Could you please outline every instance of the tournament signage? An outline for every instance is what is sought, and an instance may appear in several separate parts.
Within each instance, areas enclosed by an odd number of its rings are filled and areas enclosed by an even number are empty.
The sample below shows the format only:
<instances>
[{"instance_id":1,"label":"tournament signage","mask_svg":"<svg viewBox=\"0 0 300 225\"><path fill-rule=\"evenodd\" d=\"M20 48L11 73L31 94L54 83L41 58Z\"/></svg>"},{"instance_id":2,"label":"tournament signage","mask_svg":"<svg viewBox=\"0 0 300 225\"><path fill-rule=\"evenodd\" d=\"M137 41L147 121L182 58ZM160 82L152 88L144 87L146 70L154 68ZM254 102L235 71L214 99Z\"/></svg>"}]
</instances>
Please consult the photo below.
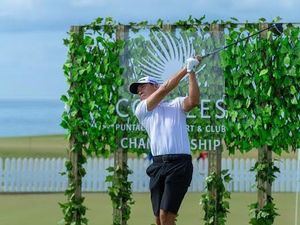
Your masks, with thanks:
<instances>
[{"instance_id":1,"label":"tournament signage","mask_svg":"<svg viewBox=\"0 0 300 225\"><path fill-rule=\"evenodd\" d=\"M122 122L115 124L115 129L122 131L123 137L120 141L120 146L125 149L134 149L141 152L149 149L150 144L144 129L139 123L134 115L135 108L139 102L139 96L133 96L128 89L130 83L144 76L151 76L156 78L162 83L168 79L181 68L183 67L187 58L197 55L204 55L205 53L222 46L224 41L222 32L218 32L213 34L199 30L197 32L183 31L178 29L170 32L142 30L137 33L129 32L128 37L123 55L124 78L125 82L120 94L121 98L117 101L116 110ZM225 117L226 111L224 105L224 94L225 84L220 63L220 58L216 55L203 60L201 64L196 70L197 78L201 94L199 107L187 114L188 131L189 131L191 150L214 150L221 145L222 136L225 132L225 126L221 123ZM166 100L181 96L186 96L188 93L188 76L182 80L180 84L166 99Z\"/></svg>"}]
</instances>

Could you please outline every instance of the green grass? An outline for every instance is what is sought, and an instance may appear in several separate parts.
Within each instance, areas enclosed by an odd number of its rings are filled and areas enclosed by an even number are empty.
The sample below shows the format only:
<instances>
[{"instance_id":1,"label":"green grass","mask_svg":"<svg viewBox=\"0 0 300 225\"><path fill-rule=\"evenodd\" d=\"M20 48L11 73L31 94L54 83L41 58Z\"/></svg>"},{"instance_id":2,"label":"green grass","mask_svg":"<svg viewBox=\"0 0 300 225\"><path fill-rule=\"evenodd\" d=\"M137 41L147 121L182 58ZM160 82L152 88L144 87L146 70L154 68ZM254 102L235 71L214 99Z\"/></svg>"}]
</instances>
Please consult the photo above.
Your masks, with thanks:
<instances>
[{"instance_id":1,"label":"green grass","mask_svg":"<svg viewBox=\"0 0 300 225\"><path fill-rule=\"evenodd\" d=\"M57 203L65 201L65 196L61 193L57 194L4 194L0 195L0 225L20 225L24 224L37 225L55 225L62 217L62 213ZM89 209L87 212L87 216L90 225L112 225L112 209L110 199L106 193L83 194L86 198L86 204ZM234 225L244 225L248 224L249 218L247 205L256 200L256 193L234 193L230 202L231 212L229 215L227 224ZM196 225L203 224L202 218L203 212L200 205L198 204L201 193L188 193L184 201L180 210L177 225ZM131 225L149 225L154 222L148 193L135 193L134 198L136 202L132 209L132 214L128 224ZM274 198L279 209L280 216L276 220L275 225L284 225L282 224L294 225L295 211L295 193L275 193ZM300 221L300 211L298 217L298 225Z\"/></svg>"},{"instance_id":2,"label":"green grass","mask_svg":"<svg viewBox=\"0 0 300 225\"><path fill-rule=\"evenodd\" d=\"M0 225L20 225L24 224L37 225L52 225L57 223L62 217L62 213L57 202L65 202L65 196L61 193L58 194L0 194ZM66 157L68 144L64 135L50 135L48 136L22 137L0 138L0 157ZM87 213L87 217L90 225L108 225L112 224L112 211L110 199L107 194L101 193L91 194L84 194L86 197L86 204L89 209ZM227 224L234 225L247 225L249 220L248 211L248 205L256 200L256 193L234 193L230 202L231 212L229 215ZM202 224L203 211L199 205L199 201L201 193L188 193L184 201L180 210L177 225L195 225ZM132 208L132 214L128 225L149 225L154 222L148 193L135 193L134 196L136 203ZM275 193L274 197L281 216L276 219L275 225L281 225L283 224L294 225L295 209L295 193ZM246 154L236 153L233 158L257 158L257 151L254 150ZM296 158L296 154L292 153L283 153L281 158ZM223 152L223 157L228 157L227 152ZM133 153L128 157L136 157ZM300 223L300 217L297 222Z\"/></svg>"},{"instance_id":3,"label":"green grass","mask_svg":"<svg viewBox=\"0 0 300 225\"><path fill-rule=\"evenodd\" d=\"M22 137L18 137L0 138L0 157L4 158L5 157L67 157L67 151L68 143L64 135L51 135L47 136L42 136ZM229 157L239 158L257 158L257 153L256 149L244 154L237 152L233 157L232 155ZM296 158L296 153L289 153L283 152L280 158ZM228 151L223 151L223 157L228 157ZM130 153L128 157L136 157L135 154ZM193 157L197 157L199 153L195 153ZM274 155L272 156L279 158L279 156Z\"/></svg>"},{"instance_id":4,"label":"green grass","mask_svg":"<svg viewBox=\"0 0 300 225\"><path fill-rule=\"evenodd\" d=\"M42 136L22 137L18 137L0 138L0 157L67 157L67 141L64 135L50 135L48 136Z\"/></svg>"}]
</instances>

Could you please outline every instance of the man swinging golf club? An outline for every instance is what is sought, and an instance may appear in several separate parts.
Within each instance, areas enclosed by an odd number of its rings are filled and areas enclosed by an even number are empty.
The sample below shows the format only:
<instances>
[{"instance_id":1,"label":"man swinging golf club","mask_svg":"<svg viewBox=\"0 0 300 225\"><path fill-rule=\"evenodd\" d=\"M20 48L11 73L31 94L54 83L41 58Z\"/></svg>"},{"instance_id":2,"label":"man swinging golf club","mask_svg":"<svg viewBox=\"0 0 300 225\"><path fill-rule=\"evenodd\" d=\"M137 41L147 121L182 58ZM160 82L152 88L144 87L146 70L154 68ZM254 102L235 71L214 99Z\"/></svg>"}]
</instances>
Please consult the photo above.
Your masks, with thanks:
<instances>
[{"instance_id":1,"label":"man swinging golf club","mask_svg":"<svg viewBox=\"0 0 300 225\"><path fill-rule=\"evenodd\" d=\"M187 59L185 67L180 70L162 85L155 78L147 76L140 79L136 82L131 84L129 88L131 93L140 95L141 102L136 106L135 114L141 124L147 132L150 140L151 151L153 156L153 163L148 167L146 172L150 178L150 189L152 206L157 225L175 225L175 220L178 210L191 182L193 170L192 159L190 152L190 147L186 123L186 113L199 105L200 93L194 70L199 64L202 58L199 56ZM187 73L189 77L189 92L187 97L178 97L170 101L163 100L171 91L177 87L180 81Z\"/></svg>"}]
</instances>

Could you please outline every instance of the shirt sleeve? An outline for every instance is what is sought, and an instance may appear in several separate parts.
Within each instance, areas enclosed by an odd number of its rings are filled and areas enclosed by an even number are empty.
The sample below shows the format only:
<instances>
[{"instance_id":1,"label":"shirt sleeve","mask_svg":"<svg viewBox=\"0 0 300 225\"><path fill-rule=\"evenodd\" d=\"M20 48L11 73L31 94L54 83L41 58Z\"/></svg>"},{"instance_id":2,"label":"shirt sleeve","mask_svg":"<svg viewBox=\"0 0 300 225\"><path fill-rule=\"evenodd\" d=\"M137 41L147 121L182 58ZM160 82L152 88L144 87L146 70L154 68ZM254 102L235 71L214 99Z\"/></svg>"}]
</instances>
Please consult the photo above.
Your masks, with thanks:
<instances>
[{"instance_id":1,"label":"shirt sleeve","mask_svg":"<svg viewBox=\"0 0 300 225\"><path fill-rule=\"evenodd\" d=\"M183 105L184 99L187 97L178 97L174 99L173 102L175 107L181 109L183 112Z\"/></svg>"},{"instance_id":2,"label":"shirt sleeve","mask_svg":"<svg viewBox=\"0 0 300 225\"><path fill-rule=\"evenodd\" d=\"M141 122L146 116L148 112L146 102L146 100L144 100L140 102L137 106L135 110L135 114L139 121Z\"/></svg>"}]
</instances>

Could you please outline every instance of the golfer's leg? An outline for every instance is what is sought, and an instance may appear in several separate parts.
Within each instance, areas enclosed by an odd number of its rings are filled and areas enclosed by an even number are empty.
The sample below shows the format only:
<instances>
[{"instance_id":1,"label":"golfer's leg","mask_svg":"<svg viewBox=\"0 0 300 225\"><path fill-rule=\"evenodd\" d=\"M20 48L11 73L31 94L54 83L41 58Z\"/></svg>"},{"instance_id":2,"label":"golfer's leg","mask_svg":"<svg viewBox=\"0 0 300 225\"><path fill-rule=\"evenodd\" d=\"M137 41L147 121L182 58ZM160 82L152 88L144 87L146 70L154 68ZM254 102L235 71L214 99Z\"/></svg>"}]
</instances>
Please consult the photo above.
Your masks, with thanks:
<instances>
[{"instance_id":1,"label":"golfer's leg","mask_svg":"<svg viewBox=\"0 0 300 225\"><path fill-rule=\"evenodd\" d=\"M181 186L180 184L176 183L167 183L165 186L165 190L162 199L160 207L160 219L161 225L175 225L175 219L183 199L187 191L188 187L189 186Z\"/></svg>"},{"instance_id":2,"label":"golfer's leg","mask_svg":"<svg viewBox=\"0 0 300 225\"><path fill-rule=\"evenodd\" d=\"M169 174L166 178L165 182L164 191L161 202L160 207L164 212L168 212L167 215L163 214L160 222L164 225L162 221L166 221L168 225L170 224L173 225L177 214L181 204L187 191L190 184L192 178L193 168L191 161L185 161L187 162L182 162L175 164L169 164Z\"/></svg>"},{"instance_id":3,"label":"golfer's leg","mask_svg":"<svg viewBox=\"0 0 300 225\"><path fill-rule=\"evenodd\" d=\"M159 217L159 213L160 205L164 188L164 182L162 181L160 176L161 172L162 171L160 171L163 164L154 162L154 163L149 166L146 171L146 172L150 178L149 188L150 190L151 197L151 201L153 212L155 217L155 221L157 225L161 225Z\"/></svg>"},{"instance_id":4,"label":"golfer's leg","mask_svg":"<svg viewBox=\"0 0 300 225\"><path fill-rule=\"evenodd\" d=\"M165 211L166 210L160 209L160 221L161 225L175 225L175 220L177 215L173 213Z\"/></svg>"},{"instance_id":5,"label":"golfer's leg","mask_svg":"<svg viewBox=\"0 0 300 225\"><path fill-rule=\"evenodd\" d=\"M159 207L160 209L160 204L162 196L162 191L163 191L160 187L156 187L151 189L151 200L153 212L155 216L155 219L156 225L163 225L160 222L160 212Z\"/></svg>"},{"instance_id":6,"label":"golfer's leg","mask_svg":"<svg viewBox=\"0 0 300 225\"><path fill-rule=\"evenodd\" d=\"M155 219L156 225L162 225L160 222L160 217L157 217L156 215Z\"/></svg>"}]
</instances>

